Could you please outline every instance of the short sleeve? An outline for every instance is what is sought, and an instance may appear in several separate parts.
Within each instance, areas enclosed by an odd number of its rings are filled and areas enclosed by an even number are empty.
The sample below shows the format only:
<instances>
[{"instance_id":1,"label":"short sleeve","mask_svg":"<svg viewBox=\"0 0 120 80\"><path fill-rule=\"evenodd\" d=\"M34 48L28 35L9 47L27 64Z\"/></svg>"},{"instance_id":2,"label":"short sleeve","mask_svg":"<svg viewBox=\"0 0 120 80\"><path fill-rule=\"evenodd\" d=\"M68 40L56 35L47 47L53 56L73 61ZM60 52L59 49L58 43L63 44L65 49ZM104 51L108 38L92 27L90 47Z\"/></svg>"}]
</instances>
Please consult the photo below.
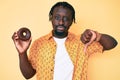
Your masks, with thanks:
<instances>
[{"instance_id":1,"label":"short sleeve","mask_svg":"<svg viewBox=\"0 0 120 80\"><path fill-rule=\"evenodd\" d=\"M98 53L103 53L103 46L98 42L93 42L92 44L87 47L87 53L89 57L91 54Z\"/></svg>"},{"instance_id":2,"label":"short sleeve","mask_svg":"<svg viewBox=\"0 0 120 80\"><path fill-rule=\"evenodd\" d=\"M38 50L38 45L37 41L34 41L32 44L31 48L30 46L29 55L29 60L33 68L36 69L36 62Z\"/></svg>"}]
</instances>

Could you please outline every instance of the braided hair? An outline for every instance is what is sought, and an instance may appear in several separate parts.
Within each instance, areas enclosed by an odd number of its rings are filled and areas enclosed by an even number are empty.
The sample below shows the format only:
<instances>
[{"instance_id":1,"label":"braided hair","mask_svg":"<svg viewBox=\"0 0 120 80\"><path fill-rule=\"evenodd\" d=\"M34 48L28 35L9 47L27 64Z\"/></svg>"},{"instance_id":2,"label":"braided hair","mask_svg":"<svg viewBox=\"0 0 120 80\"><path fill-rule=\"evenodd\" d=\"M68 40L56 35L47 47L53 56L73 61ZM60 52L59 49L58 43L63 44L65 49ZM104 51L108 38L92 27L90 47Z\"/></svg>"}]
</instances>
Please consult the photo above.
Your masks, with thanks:
<instances>
[{"instance_id":1,"label":"braided hair","mask_svg":"<svg viewBox=\"0 0 120 80\"><path fill-rule=\"evenodd\" d=\"M53 5L49 13L49 19L51 22L51 17L53 14L54 9L57 7L61 6L65 8L68 8L72 13L72 19L74 22L75 24L75 11L71 4L70 4L66 2L58 2L54 5Z\"/></svg>"}]
</instances>

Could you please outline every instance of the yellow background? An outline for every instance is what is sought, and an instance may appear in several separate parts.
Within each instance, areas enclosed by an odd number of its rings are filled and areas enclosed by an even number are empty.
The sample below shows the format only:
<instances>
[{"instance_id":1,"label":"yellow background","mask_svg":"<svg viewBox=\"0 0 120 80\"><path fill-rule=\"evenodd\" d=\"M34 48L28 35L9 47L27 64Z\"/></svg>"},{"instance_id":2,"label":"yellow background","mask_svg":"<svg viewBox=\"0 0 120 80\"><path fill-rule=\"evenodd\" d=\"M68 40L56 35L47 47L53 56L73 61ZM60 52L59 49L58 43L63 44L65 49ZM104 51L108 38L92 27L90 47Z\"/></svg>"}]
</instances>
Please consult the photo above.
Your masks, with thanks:
<instances>
[{"instance_id":1,"label":"yellow background","mask_svg":"<svg viewBox=\"0 0 120 80\"><path fill-rule=\"evenodd\" d=\"M18 55L11 37L14 31L18 30L21 27L27 27L32 31L32 35L33 41L39 37L44 35L46 34L52 29L51 24L49 21L48 14L50 9L53 4L57 2L57 0L0 0L0 80L25 80L20 71L19 66L19 62ZM111 35L115 38L116 38L119 43L120 39L119 37L120 30L120 0L65 0L67 1L73 5L76 11L76 24L73 24L70 30L76 34L79 34L83 32L87 28L95 30L99 32L104 33ZM120 50L120 46L118 43L117 47L109 51L105 51L104 54L95 54L90 57L89 61L88 74L89 80L120 80L120 53L119 48ZM35 80L35 76L33 78L29 80Z\"/></svg>"}]
</instances>

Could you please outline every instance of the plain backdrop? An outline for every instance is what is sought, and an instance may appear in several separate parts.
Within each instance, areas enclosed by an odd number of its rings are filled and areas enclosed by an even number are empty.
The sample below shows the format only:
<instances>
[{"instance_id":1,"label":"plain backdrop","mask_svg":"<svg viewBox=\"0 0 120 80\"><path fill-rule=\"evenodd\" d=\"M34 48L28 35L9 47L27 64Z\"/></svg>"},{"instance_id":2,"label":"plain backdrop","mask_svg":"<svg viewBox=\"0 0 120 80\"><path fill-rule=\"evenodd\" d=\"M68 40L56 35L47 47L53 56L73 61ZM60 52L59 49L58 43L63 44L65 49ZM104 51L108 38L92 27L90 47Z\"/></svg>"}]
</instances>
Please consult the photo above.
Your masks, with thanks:
<instances>
[{"instance_id":1,"label":"plain backdrop","mask_svg":"<svg viewBox=\"0 0 120 80\"><path fill-rule=\"evenodd\" d=\"M0 0L0 80L25 80L25 79L22 75L19 68L19 57L13 42L11 38L13 33L22 27L26 27L30 29L32 33L32 41L50 32L52 29L51 23L48 16L50 10L53 4L54 4L60 0ZM80 34L86 29L92 29L101 33L105 33L110 35L114 37L118 42L118 43L117 47L111 50L107 51L106 51L102 54L96 54L92 55L89 59L88 72L88 79L91 80L120 80L120 47L119 43L120 39L120 0L65 0L74 6L76 13L76 23L72 25L71 29L69 30L76 34ZM29 80L35 80L35 75L34 77Z\"/></svg>"}]
</instances>

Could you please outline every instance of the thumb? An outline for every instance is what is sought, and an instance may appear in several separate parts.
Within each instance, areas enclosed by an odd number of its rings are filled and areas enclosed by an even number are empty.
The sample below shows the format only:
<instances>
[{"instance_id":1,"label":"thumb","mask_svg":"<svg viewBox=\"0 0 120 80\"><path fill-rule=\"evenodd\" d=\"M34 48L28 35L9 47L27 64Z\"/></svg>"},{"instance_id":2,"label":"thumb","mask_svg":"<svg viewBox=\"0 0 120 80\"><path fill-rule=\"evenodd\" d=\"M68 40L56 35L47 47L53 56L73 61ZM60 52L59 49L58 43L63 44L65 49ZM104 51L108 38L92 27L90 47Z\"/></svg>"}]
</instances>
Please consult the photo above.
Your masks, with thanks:
<instances>
[{"instance_id":1,"label":"thumb","mask_svg":"<svg viewBox=\"0 0 120 80\"><path fill-rule=\"evenodd\" d=\"M87 48L96 38L96 33L92 30L89 31L92 33L92 36L89 42L85 44L84 51L85 53Z\"/></svg>"}]
</instances>

